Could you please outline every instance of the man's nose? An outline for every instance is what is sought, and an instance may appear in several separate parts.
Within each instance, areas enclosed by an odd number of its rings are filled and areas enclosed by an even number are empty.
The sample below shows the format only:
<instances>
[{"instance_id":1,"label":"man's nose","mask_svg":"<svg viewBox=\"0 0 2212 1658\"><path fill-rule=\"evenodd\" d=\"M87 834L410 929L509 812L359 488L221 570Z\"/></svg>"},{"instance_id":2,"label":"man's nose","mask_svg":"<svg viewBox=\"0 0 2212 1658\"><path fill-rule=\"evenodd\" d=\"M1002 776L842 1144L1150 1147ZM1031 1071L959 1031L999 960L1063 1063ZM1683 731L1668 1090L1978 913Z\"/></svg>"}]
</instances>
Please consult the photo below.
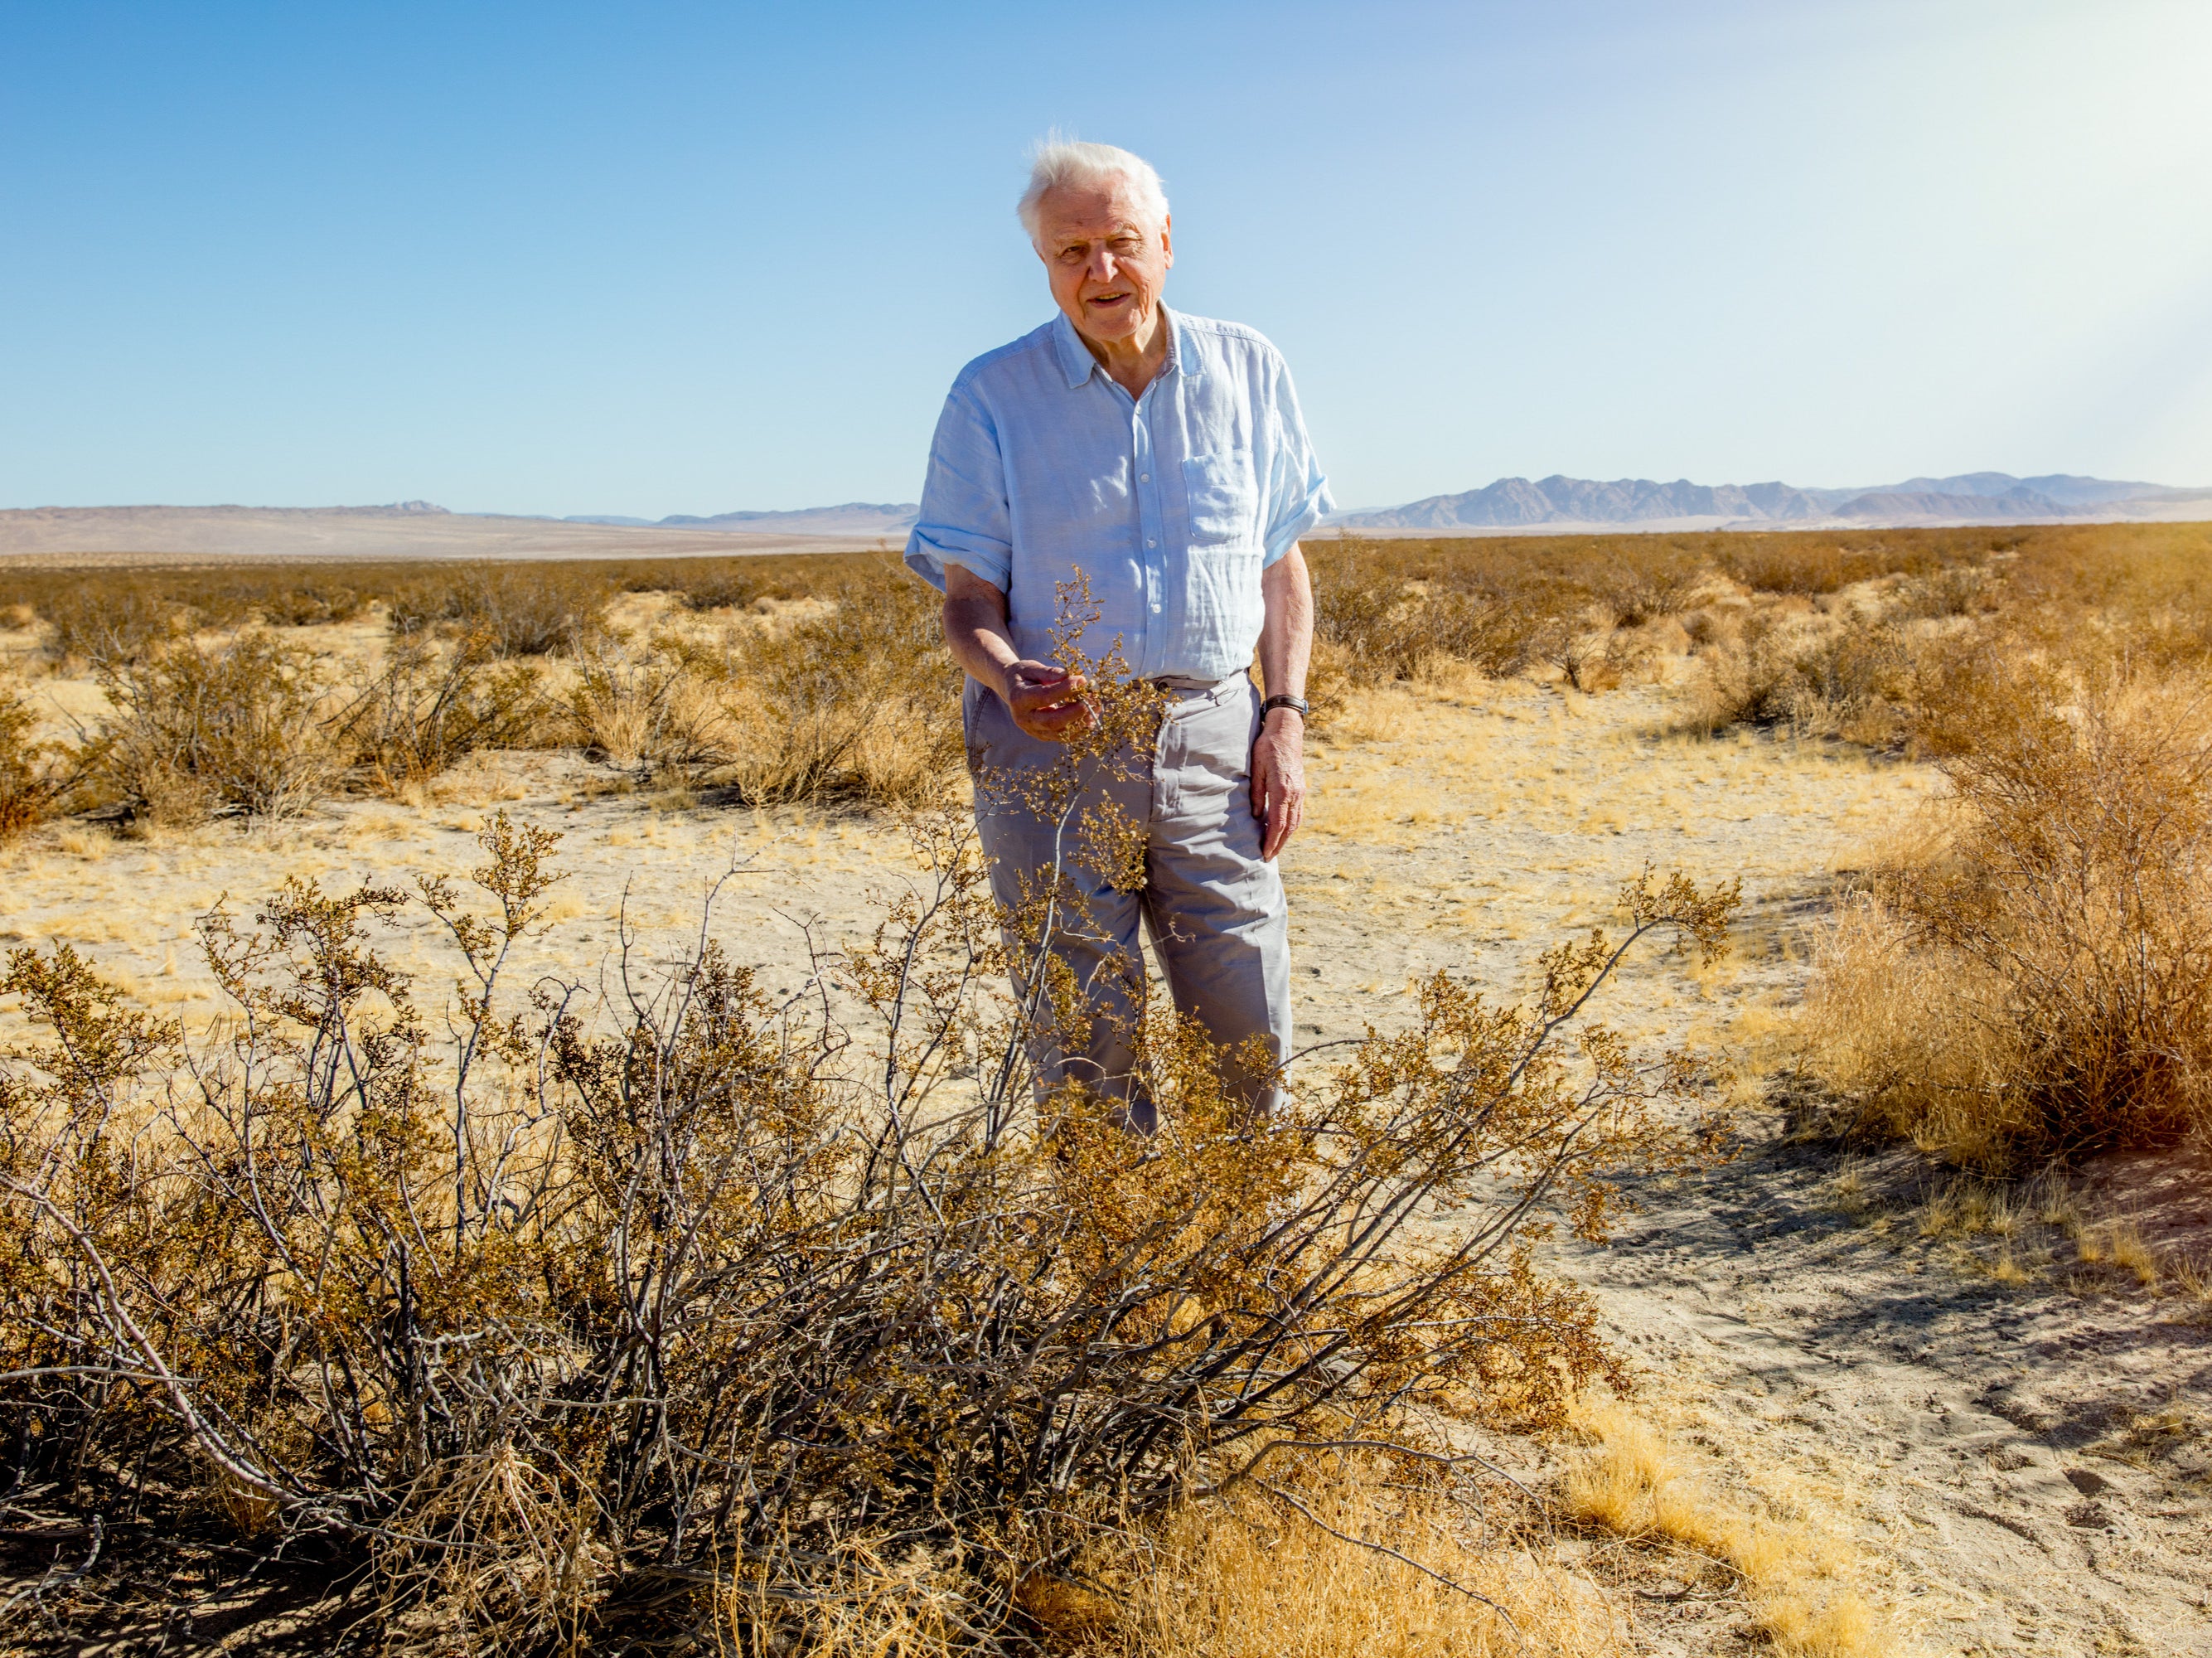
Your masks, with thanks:
<instances>
[{"instance_id":1,"label":"man's nose","mask_svg":"<svg viewBox=\"0 0 2212 1658\"><path fill-rule=\"evenodd\" d=\"M1117 272L1118 262L1110 250L1100 249L1092 254L1087 273L1092 280L1101 283L1109 283Z\"/></svg>"}]
</instances>

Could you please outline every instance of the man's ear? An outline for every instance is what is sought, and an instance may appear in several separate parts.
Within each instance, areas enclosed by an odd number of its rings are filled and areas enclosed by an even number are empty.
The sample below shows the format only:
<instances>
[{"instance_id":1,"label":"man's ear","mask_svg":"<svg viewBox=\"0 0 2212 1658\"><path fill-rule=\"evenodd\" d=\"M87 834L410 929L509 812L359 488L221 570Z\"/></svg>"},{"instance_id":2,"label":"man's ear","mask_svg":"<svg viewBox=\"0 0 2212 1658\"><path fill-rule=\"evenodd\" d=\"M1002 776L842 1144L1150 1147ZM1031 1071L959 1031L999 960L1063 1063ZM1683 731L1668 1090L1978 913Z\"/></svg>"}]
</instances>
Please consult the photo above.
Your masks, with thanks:
<instances>
[{"instance_id":1,"label":"man's ear","mask_svg":"<svg viewBox=\"0 0 2212 1658\"><path fill-rule=\"evenodd\" d=\"M1164 216L1161 230L1161 241L1166 265L1171 268L1174 261L1171 236L1172 215Z\"/></svg>"}]
</instances>

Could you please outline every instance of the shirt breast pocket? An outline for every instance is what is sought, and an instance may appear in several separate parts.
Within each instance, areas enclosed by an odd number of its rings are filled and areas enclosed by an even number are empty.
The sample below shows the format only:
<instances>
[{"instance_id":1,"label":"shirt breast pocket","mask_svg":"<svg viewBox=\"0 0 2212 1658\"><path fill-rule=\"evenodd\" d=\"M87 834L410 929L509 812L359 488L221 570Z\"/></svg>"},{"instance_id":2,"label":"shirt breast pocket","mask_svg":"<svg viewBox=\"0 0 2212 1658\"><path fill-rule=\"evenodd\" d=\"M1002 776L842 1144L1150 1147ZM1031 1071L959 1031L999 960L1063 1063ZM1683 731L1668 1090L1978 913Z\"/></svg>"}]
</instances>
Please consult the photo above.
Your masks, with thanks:
<instances>
[{"instance_id":1,"label":"shirt breast pocket","mask_svg":"<svg viewBox=\"0 0 2212 1658\"><path fill-rule=\"evenodd\" d=\"M1189 457L1183 463L1192 544L1200 546L1229 546L1251 544L1257 539L1258 487L1250 451L1238 449Z\"/></svg>"}]
</instances>

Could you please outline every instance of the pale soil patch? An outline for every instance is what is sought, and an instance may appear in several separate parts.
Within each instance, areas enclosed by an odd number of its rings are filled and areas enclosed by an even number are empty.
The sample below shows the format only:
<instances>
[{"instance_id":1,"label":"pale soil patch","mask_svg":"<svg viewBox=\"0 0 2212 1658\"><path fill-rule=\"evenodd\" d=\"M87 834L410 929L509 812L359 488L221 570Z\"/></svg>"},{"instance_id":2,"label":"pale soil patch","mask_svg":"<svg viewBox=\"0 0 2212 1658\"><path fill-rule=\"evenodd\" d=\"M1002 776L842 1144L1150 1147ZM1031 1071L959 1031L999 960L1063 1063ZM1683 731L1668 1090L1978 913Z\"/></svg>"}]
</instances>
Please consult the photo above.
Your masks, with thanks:
<instances>
[{"instance_id":1,"label":"pale soil patch","mask_svg":"<svg viewBox=\"0 0 2212 1658\"><path fill-rule=\"evenodd\" d=\"M1643 1376L1642 1411L1726 1510L1811 1539L1892 1631L1842 1651L2212 1654L2211 1331L2188 1276L2212 1241L2201 1179L2177 1178L2171 1160L2101 1169L2076 1197L2096 1261L2059 1220L2020 1233L2006 1272L1995 1233L1922 1234L1934 1179L1911 1151L1849 1167L1787 1139L1784 1114L1753 1101L1747 1157L1696 1180L1656 1183L1613 1248L1547 1243L1549 1265L1589 1284ZM1542 947L1609 917L1613 893L1647 863L1745 884L1735 957L1702 973L1679 959L1634 964L1604 1015L1650 1039L1696 1039L1761 1056L1802 984L1814 926L1844 869L1936 785L1931 771L1835 743L1664 736L1678 693L1650 686L1589 698L1547 686L1468 680L1364 696L1313 753L1314 820L1288 857L1302 1045L1400 1024L1413 978L1445 966L1510 995ZM466 870L481 858L472 837L495 808L563 833L554 930L514 964L519 984L547 972L596 984L619 966L626 919L634 955L654 961L695 937L703 895L728 875L710 934L778 992L803 984L810 942L833 949L872 923L875 895L907 878L899 831L877 817L724 809L628 792L612 772L562 755L509 755L477 761L407 803L340 801L298 822L244 830L228 823L126 840L85 826L52 826L0 851L0 946L71 941L155 1005L196 1021L217 1012L191 922L224 896L243 914L288 874L341 889ZM1610 1586L1632 1651L1689 1655L1773 1649L1736 1567L1686 1565L1680 1551L1589 1535L1561 1541L1559 1561ZM453 964L418 913L392 942L434 1001ZM2108 1217L2130 1219L2162 1267L2154 1289L2116 1260ZM1575 1451L1499 1448L1532 1483L1559 1481Z\"/></svg>"}]
</instances>

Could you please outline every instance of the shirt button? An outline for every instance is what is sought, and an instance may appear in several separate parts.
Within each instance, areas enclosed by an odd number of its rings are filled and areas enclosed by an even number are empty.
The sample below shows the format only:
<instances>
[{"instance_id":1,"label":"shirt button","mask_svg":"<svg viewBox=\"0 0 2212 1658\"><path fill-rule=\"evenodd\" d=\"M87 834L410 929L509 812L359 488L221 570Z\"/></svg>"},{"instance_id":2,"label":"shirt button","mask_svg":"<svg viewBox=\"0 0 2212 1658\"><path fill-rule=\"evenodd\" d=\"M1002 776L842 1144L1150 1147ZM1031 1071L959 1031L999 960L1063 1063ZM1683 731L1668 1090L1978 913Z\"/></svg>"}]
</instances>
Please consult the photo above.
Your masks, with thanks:
<instances>
[{"instance_id":1,"label":"shirt button","mask_svg":"<svg viewBox=\"0 0 2212 1658\"><path fill-rule=\"evenodd\" d=\"M1150 479L1149 473L1140 473L1139 478L1140 483L1149 483Z\"/></svg>"},{"instance_id":2,"label":"shirt button","mask_svg":"<svg viewBox=\"0 0 2212 1658\"><path fill-rule=\"evenodd\" d=\"M1147 539L1146 543L1147 547L1156 547L1158 542L1153 539Z\"/></svg>"}]
</instances>

